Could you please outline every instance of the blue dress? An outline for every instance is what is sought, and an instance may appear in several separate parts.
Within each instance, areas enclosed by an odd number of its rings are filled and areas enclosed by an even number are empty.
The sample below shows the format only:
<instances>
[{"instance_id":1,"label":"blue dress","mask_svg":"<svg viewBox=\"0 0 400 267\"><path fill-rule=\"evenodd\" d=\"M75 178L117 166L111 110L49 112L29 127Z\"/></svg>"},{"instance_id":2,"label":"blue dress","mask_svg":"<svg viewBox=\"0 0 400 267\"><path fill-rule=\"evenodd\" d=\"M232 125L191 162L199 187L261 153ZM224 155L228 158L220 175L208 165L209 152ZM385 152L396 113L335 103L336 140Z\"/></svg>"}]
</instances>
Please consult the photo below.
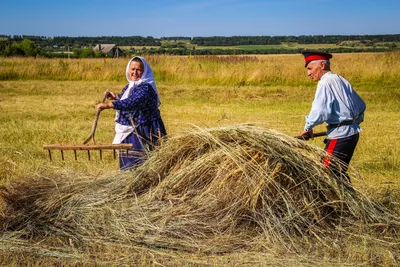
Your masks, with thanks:
<instances>
[{"instance_id":1,"label":"blue dress","mask_svg":"<svg viewBox=\"0 0 400 267\"><path fill-rule=\"evenodd\" d=\"M124 139L122 143L134 145L130 151L123 151L119 154L120 168L121 170L125 170L133 168L139 165L145 160L147 151L151 151L159 143L160 139L166 136L166 130L160 113L157 93L155 91L149 83L141 83L128 98L121 100L117 100L113 102L114 109L120 110L120 114L116 121L118 123L124 125L131 125L135 128L134 132ZM121 97L127 89L128 85L124 87L119 97Z\"/></svg>"}]
</instances>

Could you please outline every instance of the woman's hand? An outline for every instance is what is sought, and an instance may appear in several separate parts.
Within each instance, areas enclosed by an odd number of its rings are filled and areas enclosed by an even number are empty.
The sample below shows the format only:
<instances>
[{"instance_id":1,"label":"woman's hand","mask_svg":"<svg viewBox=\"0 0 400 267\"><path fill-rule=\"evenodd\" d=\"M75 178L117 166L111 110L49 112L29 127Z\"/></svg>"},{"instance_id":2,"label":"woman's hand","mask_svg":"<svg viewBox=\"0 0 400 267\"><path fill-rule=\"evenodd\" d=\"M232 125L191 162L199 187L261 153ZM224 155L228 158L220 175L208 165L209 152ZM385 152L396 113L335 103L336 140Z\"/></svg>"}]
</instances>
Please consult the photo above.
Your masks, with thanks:
<instances>
[{"instance_id":1,"label":"woman's hand","mask_svg":"<svg viewBox=\"0 0 400 267\"><path fill-rule=\"evenodd\" d=\"M97 111L101 111L105 109L113 108L114 107L112 102L108 102L110 103L101 103L96 105L96 109Z\"/></svg>"},{"instance_id":2,"label":"woman's hand","mask_svg":"<svg viewBox=\"0 0 400 267\"><path fill-rule=\"evenodd\" d=\"M118 96L113 92L111 92L108 88L104 93L105 96L107 96L107 99L110 100L118 100Z\"/></svg>"}]
</instances>

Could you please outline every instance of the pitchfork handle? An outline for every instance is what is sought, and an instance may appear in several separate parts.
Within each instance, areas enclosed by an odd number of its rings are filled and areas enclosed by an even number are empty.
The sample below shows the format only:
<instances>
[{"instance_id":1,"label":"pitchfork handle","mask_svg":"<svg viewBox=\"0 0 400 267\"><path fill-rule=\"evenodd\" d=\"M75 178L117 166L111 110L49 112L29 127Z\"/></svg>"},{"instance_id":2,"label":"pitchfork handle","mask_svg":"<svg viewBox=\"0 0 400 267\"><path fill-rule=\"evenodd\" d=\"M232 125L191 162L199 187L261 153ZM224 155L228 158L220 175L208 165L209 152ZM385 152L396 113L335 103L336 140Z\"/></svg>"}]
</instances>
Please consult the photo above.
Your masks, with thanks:
<instances>
[{"instance_id":1,"label":"pitchfork handle","mask_svg":"<svg viewBox=\"0 0 400 267\"><path fill-rule=\"evenodd\" d=\"M312 136L307 134L308 135L299 136L295 136L295 138L304 140L308 140L314 137L318 137L325 136L328 134L325 132L316 132L318 133L313 133Z\"/></svg>"},{"instance_id":2,"label":"pitchfork handle","mask_svg":"<svg viewBox=\"0 0 400 267\"><path fill-rule=\"evenodd\" d=\"M100 113L102 111L98 110L96 114L95 119L93 124L91 133L89 137L85 140L83 144L87 144L90 140L93 140L94 145L95 144L95 140L94 138L97 127L97 124L99 119ZM108 96L108 93L106 93L103 98L101 102L102 103L104 103Z\"/></svg>"}]
</instances>

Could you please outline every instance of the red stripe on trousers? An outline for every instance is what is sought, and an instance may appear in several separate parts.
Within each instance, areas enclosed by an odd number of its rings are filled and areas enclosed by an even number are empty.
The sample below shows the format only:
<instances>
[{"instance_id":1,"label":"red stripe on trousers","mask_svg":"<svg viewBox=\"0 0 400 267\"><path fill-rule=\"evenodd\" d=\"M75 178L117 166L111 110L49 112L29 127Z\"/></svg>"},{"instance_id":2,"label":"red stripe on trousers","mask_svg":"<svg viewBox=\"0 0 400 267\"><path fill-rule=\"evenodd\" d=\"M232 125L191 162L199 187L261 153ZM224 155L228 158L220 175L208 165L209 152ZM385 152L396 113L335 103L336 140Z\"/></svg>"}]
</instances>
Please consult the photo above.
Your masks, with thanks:
<instances>
[{"instance_id":1,"label":"red stripe on trousers","mask_svg":"<svg viewBox=\"0 0 400 267\"><path fill-rule=\"evenodd\" d=\"M329 156L332 156L332 154L336 145L338 139L332 139L330 142L328 147L326 151ZM325 166L330 166L330 159L326 157L325 159L324 157L324 162Z\"/></svg>"}]
</instances>

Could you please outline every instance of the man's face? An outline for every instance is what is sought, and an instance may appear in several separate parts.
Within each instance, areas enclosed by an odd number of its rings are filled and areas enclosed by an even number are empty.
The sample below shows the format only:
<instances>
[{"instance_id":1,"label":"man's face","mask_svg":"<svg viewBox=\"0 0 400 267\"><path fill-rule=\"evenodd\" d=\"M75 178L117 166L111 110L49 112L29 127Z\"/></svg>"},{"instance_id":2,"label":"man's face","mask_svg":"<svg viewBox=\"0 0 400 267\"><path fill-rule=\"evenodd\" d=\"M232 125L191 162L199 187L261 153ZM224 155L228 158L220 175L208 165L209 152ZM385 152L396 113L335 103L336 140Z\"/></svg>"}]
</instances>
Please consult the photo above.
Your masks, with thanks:
<instances>
[{"instance_id":1,"label":"man's face","mask_svg":"<svg viewBox=\"0 0 400 267\"><path fill-rule=\"evenodd\" d=\"M324 70L325 66L325 63L321 61L311 61L307 66L307 75L311 77L314 81L319 81L325 72Z\"/></svg>"}]
</instances>

